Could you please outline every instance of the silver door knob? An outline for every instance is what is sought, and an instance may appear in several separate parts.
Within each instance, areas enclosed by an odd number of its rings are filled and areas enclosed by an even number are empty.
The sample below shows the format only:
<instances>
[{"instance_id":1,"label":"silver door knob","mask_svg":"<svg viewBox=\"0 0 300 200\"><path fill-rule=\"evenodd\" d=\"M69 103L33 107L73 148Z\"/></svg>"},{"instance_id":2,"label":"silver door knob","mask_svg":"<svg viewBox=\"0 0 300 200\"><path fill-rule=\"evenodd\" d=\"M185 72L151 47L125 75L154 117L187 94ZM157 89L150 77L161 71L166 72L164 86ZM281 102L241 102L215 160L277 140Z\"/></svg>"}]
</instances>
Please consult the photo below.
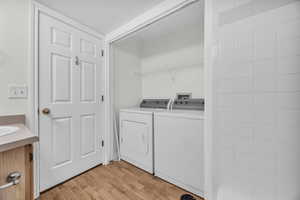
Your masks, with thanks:
<instances>
[{"instance_id":1,"label":"silver door knob","mask_svg":"<svg viewBox=\"0 0 300 200\"><path fill-rule=\"evenodd\" d=\"M49 108L44 108L42 111L43 114L48 115L49 115L51 111L50 110Z\"/></svg>"}]
</instances>

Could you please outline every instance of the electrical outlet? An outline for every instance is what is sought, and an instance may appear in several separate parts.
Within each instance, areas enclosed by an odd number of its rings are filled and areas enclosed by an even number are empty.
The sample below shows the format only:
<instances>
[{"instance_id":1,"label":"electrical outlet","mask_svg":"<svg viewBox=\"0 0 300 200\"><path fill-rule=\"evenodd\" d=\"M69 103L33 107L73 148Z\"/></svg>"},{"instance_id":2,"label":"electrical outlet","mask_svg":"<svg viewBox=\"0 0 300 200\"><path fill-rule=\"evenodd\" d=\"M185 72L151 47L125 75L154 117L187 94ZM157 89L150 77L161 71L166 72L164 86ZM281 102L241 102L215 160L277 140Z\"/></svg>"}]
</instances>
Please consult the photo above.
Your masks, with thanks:
<instances>
[{"instance_id":1,"label":"electrical outlet","mask_svg":"<svg viewBox=\"0 0 300 200\"><path fill-rule=\"evenodd\" d=\"M10 85L9 88L9 96L7 96L11 99L26 99L28 95L27 88L27 86L26 86Z\"/></svg>"},{"instance_id":2,"label":"electrical outlet","mask_svg":"<svg viewBox=\"0 0 300 200\"><path fill-rule=\"evenodd\" d=\"M25 86L21 86L23 87L19 87L17 88L18 98L27 98L28 94L27 96L27 87Z\"/></svg>"}]
</instances>

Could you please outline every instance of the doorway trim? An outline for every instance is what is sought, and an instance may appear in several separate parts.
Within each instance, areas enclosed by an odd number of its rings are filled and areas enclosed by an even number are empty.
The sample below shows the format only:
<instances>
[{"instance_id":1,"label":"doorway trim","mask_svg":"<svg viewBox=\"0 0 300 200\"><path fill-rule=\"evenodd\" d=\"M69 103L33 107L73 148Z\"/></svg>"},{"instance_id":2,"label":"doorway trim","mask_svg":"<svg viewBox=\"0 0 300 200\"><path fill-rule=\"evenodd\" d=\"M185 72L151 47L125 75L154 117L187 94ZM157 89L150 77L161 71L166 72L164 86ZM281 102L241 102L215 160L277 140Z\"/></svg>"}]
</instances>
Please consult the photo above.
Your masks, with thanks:
<instances>
[{"instance_id":1,"label":"doorway trim","mask_svg":"<svg viewBox=\"0 0 300 200\"><path fill-rule=\"evenodd\" d=\"M41 12L74 27L95 37L103 41L103 48L105 48L105 37L101 34L83 24L79 23L74 20L59 13L33 0L31 2L31 14L30 18L31 22L31 55L32 53L31 62L31 67L29 71L29 89L30 87L28 98L29 96L29 103L30 101L28 115L30 116L28 121L28 125L34 134L34 135L39 136L39 16ZM34 192L34 198L37 199L40 195L40 158L40 150L39 143L35 143L33 147L34 147ZM108 152L104 148L104 157L103 164L107 163L107 160L106 160ZM106 135L104 132L104 140L107 141ZM105 88L105 95L107 95L106 86ZM105 67L105 57L104 59L104 69ZM105 117L106 117L107 113L104 113Z\"/></svg>"},{"instance_id":2,"label":"doorway trim","mask_svg":"<svg viewBox=\"0 0 300 200\"><path fill-rule=\"evenodd\" d=\"M112 82L113 69L112 64L113 49L111 47L112 43L123 38L148 26L190 5L199 1L204 1L205 6L204 10L205 14L204 33L204 51L205 97L205 122L204 141L205 177L205 193L204 198L207 200L213 200L212 170L212 125L213 113L212 104L213 98L212 85L213 81L212 77L213 57L215 52L214 43L215 45L213 34L213 4L211 0L167 0L141 15L132 20L109 34L105 38L105 63L106 91L109 92L107 96L108 100L108 105L106 105L107 112L106 125L106 136L108 143L105 147L110 154L109 160L113 160L113 124L113 112L114 108L112 103L110 103L113 99L113 94L114 94Z\"/></svg>"}]
</instances>

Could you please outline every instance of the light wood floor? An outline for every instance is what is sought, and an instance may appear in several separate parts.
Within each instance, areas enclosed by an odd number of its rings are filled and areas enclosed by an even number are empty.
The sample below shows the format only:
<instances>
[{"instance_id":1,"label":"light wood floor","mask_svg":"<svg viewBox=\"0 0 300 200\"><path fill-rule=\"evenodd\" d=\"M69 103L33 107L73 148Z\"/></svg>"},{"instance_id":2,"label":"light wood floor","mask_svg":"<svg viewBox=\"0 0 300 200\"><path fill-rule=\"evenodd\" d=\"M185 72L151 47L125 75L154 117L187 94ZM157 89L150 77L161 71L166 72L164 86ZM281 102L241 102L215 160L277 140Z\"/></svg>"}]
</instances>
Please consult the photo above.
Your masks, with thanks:
<instances>
[{"instance_id":1,"label":"light wood floor","mask_svg":"<svg viewBox=\"0 0 300 200\"><path fill-rule=\"evenodd\" d=\"M123 161L121 162L114 162L113 164L106 166L99 166L52 189L47 191L41 195L41 200L180 200L180 195L187 193L187 192L177 187L151 175ZM202 200L202 199L197 197L197 200Z\"/></svg>"}]
</instances>

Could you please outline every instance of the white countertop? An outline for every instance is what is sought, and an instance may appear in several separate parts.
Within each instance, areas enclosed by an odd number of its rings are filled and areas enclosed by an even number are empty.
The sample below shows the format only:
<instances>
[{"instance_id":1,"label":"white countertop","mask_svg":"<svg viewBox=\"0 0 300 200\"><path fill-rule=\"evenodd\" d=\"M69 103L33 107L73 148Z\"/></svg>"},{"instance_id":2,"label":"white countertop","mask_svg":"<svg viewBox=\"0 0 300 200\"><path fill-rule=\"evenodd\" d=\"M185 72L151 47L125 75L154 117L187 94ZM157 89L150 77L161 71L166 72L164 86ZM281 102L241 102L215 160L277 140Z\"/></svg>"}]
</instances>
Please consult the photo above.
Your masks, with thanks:
<instances>
[{"instance_id":1,"label":"white countertop","mask_svg":"<svg viewBox=\"0 0 300 200\"><path fill-rule=\"evenodd\" d=\"M7 135L1 136L0 137L0 152L2 152L6 151L33 143L38 141L38 137L32 134L26 126L22 124L9 124L9 126L14 126L19 128L20 129L15 132Z\"/></svg>"}]
</instances>

